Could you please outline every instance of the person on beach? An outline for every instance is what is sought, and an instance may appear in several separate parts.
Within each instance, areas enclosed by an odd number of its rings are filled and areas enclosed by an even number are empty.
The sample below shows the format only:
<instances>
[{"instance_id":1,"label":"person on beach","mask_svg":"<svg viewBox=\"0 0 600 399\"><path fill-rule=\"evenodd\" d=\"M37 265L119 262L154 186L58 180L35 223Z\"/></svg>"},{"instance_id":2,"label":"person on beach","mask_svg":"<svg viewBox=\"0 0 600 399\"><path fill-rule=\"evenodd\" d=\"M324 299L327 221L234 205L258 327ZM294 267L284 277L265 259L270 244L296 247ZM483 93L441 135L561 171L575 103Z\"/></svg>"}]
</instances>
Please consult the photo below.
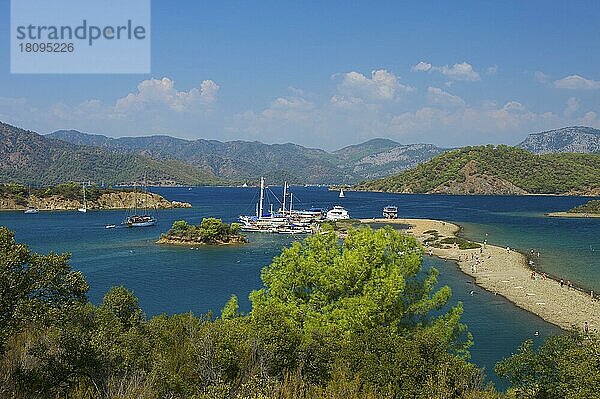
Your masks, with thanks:
<instances>
[{"instance_id":1,"label":"person on beach","mask_svg":"<svg viewBox=\"0 0 600 399\"><path fill-rule=\"evenodd\" d=\"M542 275L543 280L547 280L547 273L544 272Z\"/></svg>"},{"instance_id":2,"label":"person on beach","mask_svg":"<svg viewBox=\"0 0 600 399\"><path fill-rule=\"evenodd\" d=\"M567 281L567 286L570 291L573 287L572 282L571 284L570 280Z\"/></svg>"},{"instance_id":3,"label":"person on beach","mask_svg":"<svg viewBox=\"0 0 600 399\"><path fill-rule=\"evenodd\" d=\"M531 275L531 279L534 280L536 280L536 275L535 271L532 271Z\"/></svg>"},{"instance_id":4,"label":"person on beach","mask_svg":"<svg viewBox=\"0 0 600 399\"><path fill-rule=\"evenodd\" d=\"M591 299L594 299L594 292L595 291L591 290L590 295Z\"/></svg>"},{"instance_id":5,"label":"person on beach","mask_svg":"<svg viewBox=\"0 0 600 399\"><path fill-rule=\"evenodd\" d=\"M510 253L510 248L508 245L506 248L507 253Z\"/></svg>"},{"instance_id":6,"label":"person on beach","mask_svg":"<svg viewBox=\"0 0 600 399\"><path fill-rule=\"evenodd\" d=\"M589 333L589 325L587 321L585 321L584 326L584 331L586 334Z\"/></svg>"},{"instance_id":7,"label":"person on beach","mask_svg":"<svg viewBox=\"0 0 600 399\"><path fill-rule=\"evenodd\" d=\"M561 288L563 288L564 284L564 280L562 279L561 278L559 283Z\"/></svg>"}]
</instances>

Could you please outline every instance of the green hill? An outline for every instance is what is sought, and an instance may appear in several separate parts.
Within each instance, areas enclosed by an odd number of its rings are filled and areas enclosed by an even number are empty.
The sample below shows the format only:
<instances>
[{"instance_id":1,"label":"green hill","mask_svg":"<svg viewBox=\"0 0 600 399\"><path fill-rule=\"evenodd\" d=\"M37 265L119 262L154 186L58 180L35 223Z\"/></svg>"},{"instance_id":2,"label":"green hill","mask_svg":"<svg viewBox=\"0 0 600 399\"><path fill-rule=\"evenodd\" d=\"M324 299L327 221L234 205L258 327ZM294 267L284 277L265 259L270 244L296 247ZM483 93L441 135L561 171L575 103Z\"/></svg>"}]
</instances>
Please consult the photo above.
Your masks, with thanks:
<instances>
[{"instance_id":1,"label":"green hill","mask_svg":"<svg viewBox=\"0 0 600 399\"><path fill-rule=\"evenodd\" d=\"M139 182L146 176L149 183L154 184L207 184L219 182L215 175L179 160L167 159L158 160L139 154L121 153L98 147L80 146L47 137L0 122L0 182L6 182L39 185L53 185L68 181L91 181L99 183L113 184Z\"/></svg>"},{"instance_id":2,"label":"green hill","mask_svg":"<svg viewBox=\"0 0 600 399\"><path fill-rule=\"evenodd\" d=\"M521 149L504 145L490 146L465 147L442 154L412 169L396 175L372 181L366 181L356 186L356 190L419 193L476 194L504 194L508 195L525 194L549 194L594 195L600 192L600 154L579 154L569 153L536 155Z\"/></svg>"}]
</instances>

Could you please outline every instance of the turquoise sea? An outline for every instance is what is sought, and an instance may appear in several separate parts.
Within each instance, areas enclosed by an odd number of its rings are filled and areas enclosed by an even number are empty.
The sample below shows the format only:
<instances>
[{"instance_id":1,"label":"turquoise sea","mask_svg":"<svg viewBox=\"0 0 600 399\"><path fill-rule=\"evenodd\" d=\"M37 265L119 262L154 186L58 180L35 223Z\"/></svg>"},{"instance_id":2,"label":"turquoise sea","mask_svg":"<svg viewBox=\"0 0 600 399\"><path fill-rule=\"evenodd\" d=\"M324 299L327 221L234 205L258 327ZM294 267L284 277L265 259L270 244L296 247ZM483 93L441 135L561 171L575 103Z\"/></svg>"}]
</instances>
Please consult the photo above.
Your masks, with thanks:
<instances>
[{"instance_id":1,"label":"turquoise sea","mask_svg":"<svg viewBox=\"0 0 600 399\"><path fill-rule=\"evenodd\" d=\"M196 224L204 217L214 216L232 222L241 214L253 214L258 188L195 187L190 190L186 188L156 188L152 190L171 200L186 201L194 204L192 209L159 211L159 226L136 229L118 228L105 230L107 224L119 224L125 217L125 211L93 211L83 214L76 212L44 212L28 216L20 212L0 212L0 223L15 231L17 240L29 244L33 250L44 253L51 251L72 253L72 266L83 272L91 286L89 298L97 304L109 287L123 285L134 291L147 315L192 311L198 314L211 310L218 313L231 294L239 295L241 308L249 310L248 293L261 286L260 270L295 238L278 235L250 234L250 244L245 246L209 247L194 249L159 246L153 243L175 220L184 219ZM544 217L544 213L565 210L585 202L590 198L546 196L479 196L409 195L355 192L347 192L345 199L339 199L336 192L317 187L293 187L296 208L316 206L327 207L339 204L348 209L352 217L378 217L385 205L398 205L400 217L443 219L461 224L465 237L481 241L487 237L488 242L525 251L532 249L541 253L540 266L542 270L569 280L600 293L600 219L569 219ZM506 300L473 286L470 278L458 271L454 263L426 257L425 267L434 266L440 270L440 285L449 285L453 291L453 302L462 301L464 305L463 321L472 333L475 343L471 349L473 362L487 369L491 380L502 386L491 370L497 361L514 352L523 339L531 338L538 342L561 330L514 306ZM275 194L280 194L281 187L270 187Z\"/></svg>"}]
</instances>

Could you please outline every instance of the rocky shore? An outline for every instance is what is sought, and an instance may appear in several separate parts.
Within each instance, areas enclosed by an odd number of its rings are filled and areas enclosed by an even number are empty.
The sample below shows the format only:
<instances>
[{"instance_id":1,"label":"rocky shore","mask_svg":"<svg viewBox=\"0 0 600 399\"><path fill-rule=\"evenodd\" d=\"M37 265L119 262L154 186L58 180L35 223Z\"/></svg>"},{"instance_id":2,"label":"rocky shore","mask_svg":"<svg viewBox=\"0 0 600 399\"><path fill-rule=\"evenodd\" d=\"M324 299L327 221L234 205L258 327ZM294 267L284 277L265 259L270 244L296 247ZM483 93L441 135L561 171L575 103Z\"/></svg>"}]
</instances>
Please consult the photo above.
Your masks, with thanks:
<instances>
[{"instance_id":1,"label":"rocky shore","mask_svg":"<svg viewBox=\"0 0 600 399\"><path fill-rule=\"evenodd\" d=\"M136 193L129 191L118 191L101 194L96 200L87 200L87 210L93 210L130 209L135 207L137 202L138 207L145 207L153 209L192 208L190 203L175 201L170 201L158 194L152 193ZM46 197L40 197L32 195L27 198L27 203L19 202L13 197L6 197L0 198L0 210L23 210L32 207L42 211L76 210L83 207L83 199L68 199L58 195L54 195Z\"/></svg>"}]
</instances>

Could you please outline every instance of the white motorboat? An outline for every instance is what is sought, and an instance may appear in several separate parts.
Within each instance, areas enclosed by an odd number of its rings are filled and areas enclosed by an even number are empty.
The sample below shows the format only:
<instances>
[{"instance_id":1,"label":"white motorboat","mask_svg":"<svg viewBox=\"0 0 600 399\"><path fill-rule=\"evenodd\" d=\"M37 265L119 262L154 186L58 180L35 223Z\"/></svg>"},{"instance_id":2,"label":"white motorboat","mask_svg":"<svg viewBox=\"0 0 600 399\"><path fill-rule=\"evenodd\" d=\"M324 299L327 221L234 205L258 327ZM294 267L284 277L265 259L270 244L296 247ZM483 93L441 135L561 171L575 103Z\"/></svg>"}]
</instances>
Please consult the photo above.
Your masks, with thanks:
<instances>
[{"instance_id":1,"label":"white motorboat","mask_svg":"<svg viewBox=\"0 0 600 399\"><path fill-rule=\"evenodd\" d=\"M326 219L331 221L342 220L350 219L350 217L348 211L343 208L342 206L337 205L327 212L327 214Z\"/></svg>"}]
</instances>

